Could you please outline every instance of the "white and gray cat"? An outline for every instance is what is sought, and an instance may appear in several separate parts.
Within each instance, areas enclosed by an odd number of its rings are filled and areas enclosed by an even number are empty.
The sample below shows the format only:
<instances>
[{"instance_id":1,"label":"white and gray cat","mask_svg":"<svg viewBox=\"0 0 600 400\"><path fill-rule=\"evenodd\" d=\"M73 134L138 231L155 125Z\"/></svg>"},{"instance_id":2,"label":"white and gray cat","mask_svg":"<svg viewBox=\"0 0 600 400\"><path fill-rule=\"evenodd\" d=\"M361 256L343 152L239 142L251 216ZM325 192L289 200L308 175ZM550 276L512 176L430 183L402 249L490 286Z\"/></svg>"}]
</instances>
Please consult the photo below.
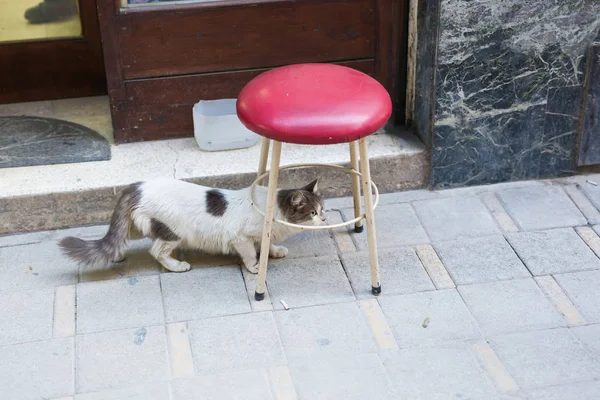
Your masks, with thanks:
<instances>
[{"instance_id":1,"label":"white and gray cat","mask_svg":"<svg viewBox=\"0 0 600 400\"><path fill-rule=\"evenodd\" d=\"M234 191L210 188L174 179L158 179L134 184L125 189L113 213L108 232L103 239L87 241L73 237L64 238L59 244L69 257L87 265L105 264L123 261L128 239L146 237L154 240L149 253L165 268L175 273L190 270L190 264L172 257L173 250L177 248L195 249L211 254L236 254L240 256L245 267L251 273L258 273L257 252L260 248L264 217L253 208L249 188ZM324 200L318 189L318 181L316 180L299 189L278 189L274 218L302 225L321 225L325 221ZM301 230L274 223L269 254L272 258L284 258L289 251L284 247L273 245L299 232ZM265 210L267 188L256 185L255 198L259 209Z\"/></svg>"}]
</instances>

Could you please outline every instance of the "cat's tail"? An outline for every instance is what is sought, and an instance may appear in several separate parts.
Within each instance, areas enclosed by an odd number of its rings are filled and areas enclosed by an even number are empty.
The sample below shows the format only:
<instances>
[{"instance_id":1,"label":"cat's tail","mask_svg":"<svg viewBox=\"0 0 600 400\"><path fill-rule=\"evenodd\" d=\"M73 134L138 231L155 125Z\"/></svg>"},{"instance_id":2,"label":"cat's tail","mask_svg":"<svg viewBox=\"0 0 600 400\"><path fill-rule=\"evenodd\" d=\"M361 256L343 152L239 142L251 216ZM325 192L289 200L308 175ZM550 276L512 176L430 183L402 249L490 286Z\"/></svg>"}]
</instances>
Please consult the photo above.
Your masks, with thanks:
<instances>
[{"instance_id":1,"label":"cat's tail","mask_svg":"<svg viewBox=\"0 0 600 400\"><path fill-rule=\"evenodd\" d=\"M138 206L141 196L140 183L136 183L126 188L119 199L112 216L108 232L102 239L86 241L75 237L67 237L61 240L59 244L65 254L70 258L77 261L81 264L88 266L104 264L104 265L121 260L124 251L127 245L131 214L132 210Z\"/></svg>"}]
</instances>

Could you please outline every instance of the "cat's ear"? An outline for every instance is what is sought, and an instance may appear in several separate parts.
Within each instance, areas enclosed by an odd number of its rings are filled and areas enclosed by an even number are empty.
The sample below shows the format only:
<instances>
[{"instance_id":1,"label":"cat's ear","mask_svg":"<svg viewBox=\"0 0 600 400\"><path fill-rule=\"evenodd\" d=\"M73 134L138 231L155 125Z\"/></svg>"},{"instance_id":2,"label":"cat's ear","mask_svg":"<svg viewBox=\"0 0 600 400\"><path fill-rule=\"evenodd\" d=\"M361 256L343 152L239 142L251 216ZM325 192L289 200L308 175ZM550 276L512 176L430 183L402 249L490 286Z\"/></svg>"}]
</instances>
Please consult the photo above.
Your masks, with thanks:
<instances>
[{"instance_id":1,"label":"cat's ear","mask_svg":"<svg viewBox=\"0 0 600 400\"><path fill-rule=\"evenodd\" d=\"M300 189L305 190L314 194L318 194L318 178L316 179L302 188Z\"/></svg>"},{"instance_id":2,"label":"cat's ear","mask_svg":"<svg viewBox=\"0 0 600 400\"><path fill-rule=\"evenodd\" d=\"M296 191L292 196L290 202L293 207L297 208L301 208L305 204L306 200L302 192L300 191Z\"/></svg>"}]
</instances>

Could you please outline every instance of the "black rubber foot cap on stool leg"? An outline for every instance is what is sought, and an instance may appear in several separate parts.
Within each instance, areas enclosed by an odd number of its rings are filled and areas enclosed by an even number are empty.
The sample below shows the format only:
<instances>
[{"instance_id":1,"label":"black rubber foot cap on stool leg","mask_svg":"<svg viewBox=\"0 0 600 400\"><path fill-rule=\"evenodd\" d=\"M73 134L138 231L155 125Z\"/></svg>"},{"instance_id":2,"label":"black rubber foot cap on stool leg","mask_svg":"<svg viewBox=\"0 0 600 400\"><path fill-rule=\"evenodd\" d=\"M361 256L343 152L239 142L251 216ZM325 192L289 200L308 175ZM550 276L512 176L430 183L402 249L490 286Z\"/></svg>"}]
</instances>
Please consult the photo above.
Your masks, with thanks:
<instances>
[{"instance_id":1,"label":"black rubber foot cap on stool leg","mask_svg":"<svg viewBox=\"0 0 600 400\"><path fill-rule=\"evenodd\" d=\"M357 226L355 225L354 231L357 233L362 233L364 229L364 226Z\"/></svg>"},{"instance_id":2,"label":"black rubber foot cap on stool leg","mask_svg":"<svg viewBox=\"0 0 600 400\"><path fill-rule=\"evenodd\" d=\"M262 293L255 292L255 299L256 301L260 301L264 300L265 295L266 294Z\"/></svg>"},{"instance_id":3,"label":"black rubber foot cap on stool leg","mask_svg":"<svg viewBox=\"0 0 600 400\"><path fill-rule=\"evenodd\" d=\"M381 293L381 286L377 287L372 287L372 294L376 296L379 296Z\"/></svg>"}]
</instances>

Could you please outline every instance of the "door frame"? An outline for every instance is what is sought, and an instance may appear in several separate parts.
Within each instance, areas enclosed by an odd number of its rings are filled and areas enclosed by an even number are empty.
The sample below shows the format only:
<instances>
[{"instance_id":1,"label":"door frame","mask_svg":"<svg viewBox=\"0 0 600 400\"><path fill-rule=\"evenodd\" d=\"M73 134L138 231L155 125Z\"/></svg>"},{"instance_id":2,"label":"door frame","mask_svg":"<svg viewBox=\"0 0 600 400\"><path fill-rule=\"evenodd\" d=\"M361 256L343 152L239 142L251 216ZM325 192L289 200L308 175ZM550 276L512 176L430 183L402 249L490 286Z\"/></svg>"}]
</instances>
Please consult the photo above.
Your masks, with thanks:
<instances>
[{"instance_id":1,"label":"door frame","mask_svg":"<svg viewBox=\"0 0 600 400\"><path fill-rule=\"evenodd\" d=\"M254 10L267 7L271 4L275 6L301 7L325 2L322 0L231 0L224 2L170 4L155 4L133 7L121 7L121 0L98 0L98 14L105 58L107 82L116 143L193 136L191 101L194 92L198 98L210 98L236 97L245 83L260 73L278 65L255 65L238 69L213 71L208 70L196 71L180 70L170 74L158 68L154 75L144 75L143 71L131 69L133 57L128 58L126 48L131 37L135 37L131 32L127 32L129 27L139 35L139 31L148 25L139 21L148 21L152 24L157 24L157 16L163 15L185 19L193 15L238 9ZM307 60L306 62L331 62L349 66L370 74L380 81L391 95L394 107L392 122L404 123L408 32L408 0L362 0L370 3L369 10L373 15L374 34L370 32L372 51L364 56L318 61ZM327 0L327 4L344 3L344 0ZM138 54L138 58L144 58L143 51ZM347 5L355 0L346 0ZM354 39L350 33L348 40ZM171 90L170 98L166 93ZM177 91L177 97L171 92Z\"/></svg>"},{"instance_id":2,"label":"door frame","mask_svg":"<svg viewBox=\"0 0 600 400\"><path fill-rule=\"evenodd\" d=\"M29 41L0 43L0 100L0 104L90 96L106 94L106 83L101 38L95 0L79 0L79 16L82 28L82 37L52 39L52 38Z\"/></svg>"}]
</instances>

